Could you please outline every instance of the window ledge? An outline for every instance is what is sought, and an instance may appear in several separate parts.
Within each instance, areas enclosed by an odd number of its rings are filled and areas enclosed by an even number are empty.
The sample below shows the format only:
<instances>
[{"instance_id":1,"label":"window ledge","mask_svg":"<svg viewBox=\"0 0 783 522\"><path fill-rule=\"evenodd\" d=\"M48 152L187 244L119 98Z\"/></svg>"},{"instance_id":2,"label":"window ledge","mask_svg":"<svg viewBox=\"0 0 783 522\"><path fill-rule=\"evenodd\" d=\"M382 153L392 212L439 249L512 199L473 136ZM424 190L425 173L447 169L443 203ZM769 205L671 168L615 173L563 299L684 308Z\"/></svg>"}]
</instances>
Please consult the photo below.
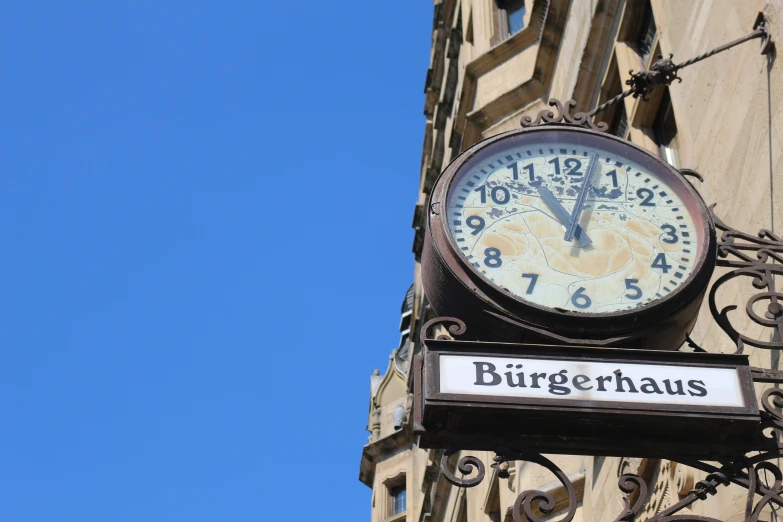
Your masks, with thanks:
<instances>
[{"instance_id":1,"label":"window ledge","mask_svg":"<svg viewBox=\"0 0 783 522\"><path fill-rule=\"evenodd\" d=\"M383 521L386 522L400 522L405 520L407 515L407 510L405 510L397 514L388 517Z\"/></svg>"}]
</instances>

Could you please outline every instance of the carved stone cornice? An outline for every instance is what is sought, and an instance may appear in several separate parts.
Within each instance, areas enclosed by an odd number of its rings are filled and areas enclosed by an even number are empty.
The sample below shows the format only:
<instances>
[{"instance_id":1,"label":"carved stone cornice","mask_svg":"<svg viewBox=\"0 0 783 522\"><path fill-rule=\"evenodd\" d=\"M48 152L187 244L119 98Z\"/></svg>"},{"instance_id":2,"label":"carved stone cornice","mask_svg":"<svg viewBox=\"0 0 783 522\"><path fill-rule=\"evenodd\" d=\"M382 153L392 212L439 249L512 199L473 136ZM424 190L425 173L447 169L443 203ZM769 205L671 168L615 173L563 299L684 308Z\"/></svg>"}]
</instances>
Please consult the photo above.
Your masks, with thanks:
<instances>
[{"instance_id":1,"label":"carved stone cornice","mask_svg":"<svg viewBox=\"0 0 783 522\"><path fill-rule=\"evenodd\" d=\"M536 0L528 27L476 58L467 65L460 95L460 102L455 119L454 126L463 136L463 150L480 139L482 131L508 116L513 111L527 105L544 96L553 76L556 59L562 38L570 2L566 0ZM479 108L474 107L478 81L480 77L530 47L539 45L533 73L530 78L521 78L518 86Z\"/></svg>"},{"instance_id":2,"label":"carved stone cornice","mask_svg":"<svg viewBox=\"0 0 783 522\"><path fill-rule=\"evenodd\" d=\"M606 63L612 55L611 50L615 40L609 35L617 30L618 18L624 13L621 0L599 0L594 12L586 45L579 66L579 70L572 96L576 103L576 107L585 108L593 106L594 100L598 95L604 77L596 71L607 71Z\"/></svg>"},{"instance_id":3,"label":"carved stone cornice","mask_svg":"<svg viewBox=\"0 0 783 522\"><path fill-rule=\"evenodd\" d=\"M364 446L360 465L359 480L368 487L372 488L375 475L375 467L378 462L400 452L413 447L413 430L409 425L402 429L375 441Z\"/></svg>"}]
</instances>

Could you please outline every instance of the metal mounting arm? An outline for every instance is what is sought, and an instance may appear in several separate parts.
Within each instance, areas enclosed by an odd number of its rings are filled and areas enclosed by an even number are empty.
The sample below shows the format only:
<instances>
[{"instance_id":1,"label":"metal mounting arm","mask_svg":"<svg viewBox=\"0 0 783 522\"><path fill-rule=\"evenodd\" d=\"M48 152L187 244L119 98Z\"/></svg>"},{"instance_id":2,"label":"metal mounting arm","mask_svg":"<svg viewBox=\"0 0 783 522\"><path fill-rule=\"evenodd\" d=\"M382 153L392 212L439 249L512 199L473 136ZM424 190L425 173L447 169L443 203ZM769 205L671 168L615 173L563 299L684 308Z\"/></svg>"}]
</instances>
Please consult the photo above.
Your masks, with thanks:
<instances>
[{"instance_id":1,"label":"metal mounting arm","mask_svg":"<svg viewBox=\"0 0 783 522\"><path fill-rule=\"evenodd\" d=\"M631 87L592 110L588 115L593 116L629 96L636 98L640 96L646 101L648 95L656 88L662 85L669 85L675 80L682 82L681 78L676 75L679 70L750 40L761 38L762 42L761 54L766 55L770 53L774 46L767 24L762 13L759 13L753 27L754 31L742 37L678 64L674 64L672 60L672 54L666 59L659 55L659 59L648 70L644 70L637 73L630 72L632 77L625 83Z\"/></svg>"}]
</instances>

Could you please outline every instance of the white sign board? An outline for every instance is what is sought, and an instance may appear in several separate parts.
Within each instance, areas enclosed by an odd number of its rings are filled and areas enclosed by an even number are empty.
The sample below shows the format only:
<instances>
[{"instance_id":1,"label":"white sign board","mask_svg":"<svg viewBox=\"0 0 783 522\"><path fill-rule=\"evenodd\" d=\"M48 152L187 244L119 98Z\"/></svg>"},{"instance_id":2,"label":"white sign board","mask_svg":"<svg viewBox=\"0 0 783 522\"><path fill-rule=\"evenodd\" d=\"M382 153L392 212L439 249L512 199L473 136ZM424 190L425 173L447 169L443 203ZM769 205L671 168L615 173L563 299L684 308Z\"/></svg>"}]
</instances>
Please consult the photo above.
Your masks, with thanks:
<instances>
[{"instance_id":1,"label":"white sign board","mask_svg":"<svg viewBox=\"0 0 783 522\"><path fill-rule=\"evenodd\" d=\"M467 395L502 396L520 398L569 400L726 407L745 407L737 369L665 364L661 365L638 363L581 361L517 357L487 357L479 355L439 355L439 376L440 393Z\"/></svg>"}]
</instances>

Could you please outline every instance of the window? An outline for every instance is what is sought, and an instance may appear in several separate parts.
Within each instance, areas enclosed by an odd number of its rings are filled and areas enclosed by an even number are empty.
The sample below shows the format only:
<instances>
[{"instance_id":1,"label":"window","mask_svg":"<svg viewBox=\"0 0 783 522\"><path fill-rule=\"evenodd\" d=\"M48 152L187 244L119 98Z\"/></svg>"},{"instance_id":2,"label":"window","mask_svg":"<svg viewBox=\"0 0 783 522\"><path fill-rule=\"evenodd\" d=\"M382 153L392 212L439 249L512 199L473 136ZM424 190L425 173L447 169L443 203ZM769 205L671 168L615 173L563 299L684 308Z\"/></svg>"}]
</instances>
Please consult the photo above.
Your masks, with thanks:
<instances>
[{"instance_id":1,"label":"window","mask_svg":"<svg viewBox=\"0 0 783 522\"><path fill-rule=\"evenodd\" d=\"M609 130L612 134L621 138L624 138L628 130L628 120L623 100L617 104L617 107Z\"/></svg>"},{"instance_id":2,"label":"window","mask_svg":"<svg viewBox=\"0 0 783 522\"><path fill-rule=\"evenodd\" d=\"M673 166L677 168L678 164L677 150L678 146L676 121L675 120L669 90L665 89L663 93L653 125L654 137L659 149L659 156Z\"/></svg>"},{"instance_id":3,"label":"window","mask_svg":"<svg viewBox=\"0 0 783 522\"><path fill-rule=\"evenodd\" d=\"M502 41L521 31L524 27L526 8L524 0L496 0L495 4L497 8L495 12L495 22L497 29L493 34L492 45L496 45Z\"/></svg>"},{"instance_id":4,"label":"window","mask_svg":"<svg viewBox=\"0 0 783 522\"><path fill-rule=\"evenodd\" d=\"M508 27L508 32L509 36L515 34L524 28L524 19L526 12L524 0L510 0L505 2L502 7L505 11Z\"/></svg>"},{"instance_id":5,"label":"window","mask_svg":"<svg viewBox=\"0 0 783 522\"><path fill-rule=\"evenodd\" d=\"M610 133L621 138L625 138L629 128L629 124L624 101L620 101L598 114L596 120L608 124ZM613 56L610 61L604 83L601 87L597 103L601 104L616 96L623 92L620 76L618 70L616 58Z\"/></svg>"},{"instance_id":6,"label":"window","mask_svg":"<svg viewBox=\"0 0 783 522\"><path fill-rule=\"evenodd\" d=\"M382 513L385 513L385 520L397 522L405 517L405 513L407 506L406 475L404 471L400 471L399 473L384 480L382 483L385 488L385 506L382 506Z\"/></svg>"},{"instance_id":7,"label":"window","mask_svg":"<svg viewBox=\"0 0 783 522\"><path fill-rule=\"evenodd\" d=\"M489 518L491 522L502 522L500 496L500 484L497 472L493 472L489 489L484 500L484 505L483 510Z\"/></svg>"},{"instance_id":8,"label":"window","mask_svg":"<svg viewBox=\"0 0 783 522\"><path fill-rule=\"evenodd\" d=\"M389 487L389 504L388 515L389 517L397 515L405 511L406 509L406 489L404 481L404 483Z\"/></svg>"},{"instance_id":9,"label":"window","mask_svg":"<svg viewBox=\"0 0 783 522\"><path fill-rule=\"evenodd\" d=\"M459 502L458 509L457 522L468 522L467 509L467 500L464 488L461 491L461 496Z\"/></svg>"},{"instance_id":10,"label":"window","mask_svg":"<svg viewBox=\"0 0 783 522\"><path fill-rule=\"evenodd\" d=\"M407 346L409 339L414 301L414 285L412 284L407 291L401 307L401 320L399 328L401 335L400 342L398 348L401 352Z\"/></svg>"},{"instance_id":11,"label":"window","mask_svg":"<svg viewBox=\"0 0 783 522\"><path fill-rule=\"evenodd\" d=\"M641 26L637 35L636 43L642 62L642 68L646 70L648 60L650 56L653 44L654 44L657 30L650 3L646 2L643 14Z\"/></svg>"}]
</instances>

